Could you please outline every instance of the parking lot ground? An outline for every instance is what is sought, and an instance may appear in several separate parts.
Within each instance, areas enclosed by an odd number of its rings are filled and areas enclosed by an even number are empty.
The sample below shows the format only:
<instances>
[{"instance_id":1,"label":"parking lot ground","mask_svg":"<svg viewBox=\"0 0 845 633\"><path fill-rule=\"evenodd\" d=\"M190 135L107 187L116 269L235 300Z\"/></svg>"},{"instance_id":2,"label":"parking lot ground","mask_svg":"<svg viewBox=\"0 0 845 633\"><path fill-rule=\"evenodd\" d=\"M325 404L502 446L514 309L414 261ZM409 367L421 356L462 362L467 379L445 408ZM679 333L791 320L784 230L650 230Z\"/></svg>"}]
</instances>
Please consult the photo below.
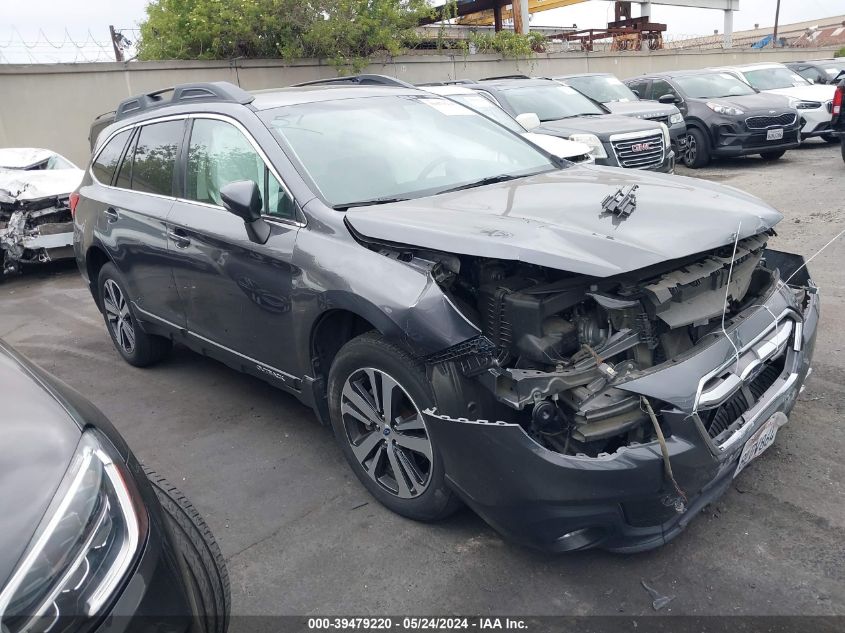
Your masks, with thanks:
<instances>
[{"instance_id":1,"label":"parking lot ground","mask_svg":"<svg viewBox=\"0 0 845 633\"><path fill-rule=\"evenodd\" d=\"M0 336L88 397L112 419L140 459L179 485L207 519L228 561L235 614L501 614L632 615L653 613L652 600L640 581L673 598L660 614L845 614L845 341L845 240L832 245L811 264L811 272L822 290L823 312L812 375L790 419L769 451L745 469L722 500L706 508L674 542L654 552L625 556L596 551L553 556L508 544L467 509L439 524L423 525L395 516L372 500L350 471L327 428L321 427L307 407L265 384L181 348L156 368L136 369L124 363L113 349L99 314L73 265L52 266L0 284ZM837 148L815 140L769 165L756 157L722 162L695 172L679 168L678 172L738 187L766 199L786 215L771 246L810 255L845 226L845 169Z\"/></svg>"}]
</instances>

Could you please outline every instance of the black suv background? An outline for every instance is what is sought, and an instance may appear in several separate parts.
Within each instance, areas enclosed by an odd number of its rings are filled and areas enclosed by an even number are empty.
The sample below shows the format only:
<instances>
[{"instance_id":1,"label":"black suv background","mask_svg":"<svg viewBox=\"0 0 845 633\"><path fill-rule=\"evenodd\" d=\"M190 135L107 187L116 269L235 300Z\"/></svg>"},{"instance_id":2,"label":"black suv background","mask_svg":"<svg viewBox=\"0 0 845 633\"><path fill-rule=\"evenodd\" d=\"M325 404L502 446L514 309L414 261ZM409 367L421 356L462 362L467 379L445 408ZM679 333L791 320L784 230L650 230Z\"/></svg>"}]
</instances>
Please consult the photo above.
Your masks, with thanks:
<instances>
[{"instance_id":1,"label":"black suv background","mask_svg":"<svg viewBox=\"0 0 845 633\"><path fill-rule=\"evenodd\" d=\"M624 83L642 98L664 102L673 101L684 116L688 133L686 149L681 158L686 166L693 168L706 166L712 157L732 157L759 154L765 160L777 160L788 150L799 146L800 116L791 108L787 97L760 92L726 73L703 70L660 73L628 79Z\"/></svg>"},{"instance_id":2,"label":"black suv background","mask_svg":"<svg viewBox=\"0 0 845 633\"><path fill-rule=\"evenodd\" d=\"M830 84L835 83L842 72L845 72L845 58L832 59L785 62L784 65L793 70L805 78L819 84Z\"/></svg>"}]
</instances>

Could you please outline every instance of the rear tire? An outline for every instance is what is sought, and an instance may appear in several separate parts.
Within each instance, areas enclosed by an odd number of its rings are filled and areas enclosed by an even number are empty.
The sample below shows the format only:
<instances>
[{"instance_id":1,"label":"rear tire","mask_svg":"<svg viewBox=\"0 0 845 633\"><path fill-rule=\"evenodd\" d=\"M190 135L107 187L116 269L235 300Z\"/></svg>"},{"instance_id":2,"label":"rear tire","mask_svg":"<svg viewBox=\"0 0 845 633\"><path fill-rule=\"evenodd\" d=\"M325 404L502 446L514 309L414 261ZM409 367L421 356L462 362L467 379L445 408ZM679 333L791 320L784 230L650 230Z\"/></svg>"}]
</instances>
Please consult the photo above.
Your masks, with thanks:
<instances>
[{"instance_id":1,"label":"rear tire","mask_svg":"<svg viewBox=\"0 0 845 633\"><path fill-rule=\"evenodd\" d=\"M126 285L121 274L112 262L107 262L100 270L97 283L99 302L106 326L115 347L127 363L137 367L145 367L157 362L166 356L173 347L170 339L149 334L143 331L139 325L131 306L131 299L126 290Z\"/></svg>"},{"instance_id":2,"label":"rear tire","mask_svg":"<svg viewBox=\"0 0 845 633\"><path fill-rule=\"evenodd\" d=\"M844 162L845 160L845 142L842 142L841 145L841 154Z\"/></svg>"},{"instance_id":3,"label":"rear tire","mask_svg":"<svg viewBox=\"0 0 845 633\"><path fill-rule=\"evenodd\" d=\"M446 483L443 461L426 427L422 412L436 404L423 364L399 348L386 341L376 332L369 332L351 340L339 350L329 373L328 392L331 421L335 435L348 462L360 481L379 502L398 514L419 521L434 521L450 515L461 506L461 502Z\"/></svg>"},{"instance_id":4,"label":"rear tire","mask_svg":"<svg viewBox=\"0 0 845 633\"><path fill-rule=\"evenodd\" d=\"M829 134L822 134L821 137L824 141L830 144L836 144L840 142L839 137L833 134L827 133Z\"/></svg>"},{"instance_id":5,"label":"rear tire","mask_svg":"<svg viewBox=\"0 0 845 633\"><path fill-rule=\"evenodd\" d=\"M198 608L199 614L205 621L205 633L226 633L229 623L231 603L230 583L224 558L214 537L204 520L183 493L151 469L143 468L164 511L177 547L187 566L196 588L199 600Z\"/></svg>"},{"instance_id":6,"label":"rear tire","mask_svg":"<svg viewBox=\"0 0 845 633\"><path fill-rule=\"evenodd\" d=\"M786 152L786 150L777 150L779 151L764 152L760 154L761 158L765 161L769 162L770 161L774 161L780 159Z\"/></svg>"},{"instance_id":7,"label":"rear tire","mask_svg":"<svg viewBox=\"0 0 845 633\"><path fill-rule=\"evenodd\" d=\"M704 133L697 128L690 128L687 138L687 146L682 158L684 163L688 168L695 169L704 167L709 164L711 159L709 146L709 142Z\"/></svg>"}]
</instances>

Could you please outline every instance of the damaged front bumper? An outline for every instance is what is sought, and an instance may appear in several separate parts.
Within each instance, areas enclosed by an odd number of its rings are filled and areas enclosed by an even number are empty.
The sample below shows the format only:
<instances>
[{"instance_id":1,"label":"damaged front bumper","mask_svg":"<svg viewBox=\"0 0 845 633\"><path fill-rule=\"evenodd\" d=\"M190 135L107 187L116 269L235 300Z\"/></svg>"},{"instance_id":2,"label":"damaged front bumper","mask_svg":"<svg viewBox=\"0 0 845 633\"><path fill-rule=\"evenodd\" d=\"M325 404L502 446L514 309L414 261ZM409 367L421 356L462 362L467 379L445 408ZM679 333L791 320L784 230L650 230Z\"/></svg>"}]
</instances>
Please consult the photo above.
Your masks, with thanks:
<instances>
[{"instance_id":1,"label":"damaged front bumper","mask_svg":"<svg viewBox=\"0 0 845 633\"><path fill-rule=\"evenodd\" d=\"M682 531L704 506L721 496L733 480L745 442L777 413L789 414L810 368L819 317L819 299L805 268L796 274L794 284L806 289L802 302L791 288L781 283L767 298L739 314L727 330L730 339L720 332L682 356L617 385L620 389L660 403L660 417L667 432L666 443L674 476L686 498L682 500L664 473L664 462L658 442L634 443L597 456L567 455L544 448L517 423L446 416L450 396L442 396L450 381L434 382L443 411L428 410L425 415L429 432L442 457L450 485L479 514L502 534L528 545L554 551L568 551L595 547L626 552L649 550L666 543ZM781 254L787 275L804 263L800 257Z\"/></svg>"},{"instance_id":2,"label":"damaged front bumper","mask_svg":"<svg viewBox=\"0 0 845 633\"><path fill-rule=\"evenodd\" d=\"M15 271L19 264L34 264L73 257L73 226L68 208L62 205L32 210L15 205L15 210L10 213L4 225L0 220L0 264L2 264L2 273Z\"/></svg>"}]
</instances>

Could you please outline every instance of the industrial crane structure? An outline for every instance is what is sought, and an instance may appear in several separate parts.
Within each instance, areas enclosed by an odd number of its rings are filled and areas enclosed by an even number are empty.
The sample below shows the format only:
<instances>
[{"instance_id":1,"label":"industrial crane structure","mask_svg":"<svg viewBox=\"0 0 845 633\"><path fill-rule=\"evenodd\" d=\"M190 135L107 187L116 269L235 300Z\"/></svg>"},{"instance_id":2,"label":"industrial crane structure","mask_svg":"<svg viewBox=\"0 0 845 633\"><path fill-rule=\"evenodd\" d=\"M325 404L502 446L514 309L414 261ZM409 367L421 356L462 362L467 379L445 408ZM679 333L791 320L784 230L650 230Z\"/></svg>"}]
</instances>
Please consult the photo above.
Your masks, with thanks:
<instances>
[{"instance_id":1,"label":"industrial crane structure","mask_svg":"<svg viewBox=\"0 0 845 633\"><path fill-rule=\"evenodd\" d=\"M550 36L579 43L583 50L592 50L594 41L612 39L611 50L623 50L658 49L663 47L663 35L668 25L651 21L651 5L664 5L722 10L725 16L724 47L730 47L733 28L733 12L739 9L739 0L616 0L615 5L615 19L603 28L563 32ZM527 33L529 29L529 15L536 13L597 0L456 0L455 15L451 14L451 2L436 8L435 15L423 23L430 23L453 18L457 24L468 26L493 26L496 31L502 30L507 22L512 24L515 32ZM640 4L640 15L635 18L632 14L632 4Z\"/></svg>"}]
</instances>

